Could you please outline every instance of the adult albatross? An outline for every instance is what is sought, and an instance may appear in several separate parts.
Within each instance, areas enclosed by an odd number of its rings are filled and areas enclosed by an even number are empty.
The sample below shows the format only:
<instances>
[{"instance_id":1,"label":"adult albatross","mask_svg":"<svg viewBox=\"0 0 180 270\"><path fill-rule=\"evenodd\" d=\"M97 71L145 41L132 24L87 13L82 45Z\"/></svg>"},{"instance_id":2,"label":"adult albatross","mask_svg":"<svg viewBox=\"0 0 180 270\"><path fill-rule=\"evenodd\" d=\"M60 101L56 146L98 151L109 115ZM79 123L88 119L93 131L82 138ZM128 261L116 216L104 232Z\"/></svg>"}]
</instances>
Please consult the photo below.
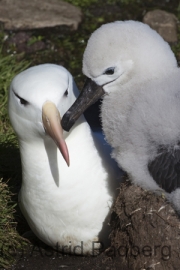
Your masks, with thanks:
<instances>
[{"instance_id":1,"label":"adult albatross","mask_svg":"<svg viewBox=\"0 0 180 270\"><path fill-rule=\"evenodd\" d=\"M62 125L65 130L69 130L79 115L91 104L100 97L103 96L101 111L102 124L106 139L113 148L112 156L118 163L128 174L132 182L148 190L163 190L168 198L172 201L178 211L180 211L180 72L174 55L168 44L161 38L159 34L146 25L140 22L130 21L118 21L103 25L92 34L89 40L83 56L83 72L88 78L80 95L75 103L64 116L62 120Z\"/></svg>"},{"instance_id":2,"label":"adult albatross","mask_svg":"<svg viewBox=\"0 0 180 270\"><path fill-rule=\"evenodd\" d=\"M108 153L108 146L102 147L100 139L93 134L89 126L82 115L70 133L64 132L61 127L61 117L65 112L74 102L78 94L78 90L70 73L64 68L60 66L51 64L45 64L30 68L17 75L13 80L10 87L9 96L9 114L12 125L18 137L19 142L22 166L22 184L19 196L19 201L20 207L33 232L45 243L64 252L75 254L94 254L101 245L93 242L98 240L104 244L108 235L108 225L106 219L109 213L113 200L115 187L118 185L118 173L116 164L112 163Z\"/></svg>"}]
</instances>

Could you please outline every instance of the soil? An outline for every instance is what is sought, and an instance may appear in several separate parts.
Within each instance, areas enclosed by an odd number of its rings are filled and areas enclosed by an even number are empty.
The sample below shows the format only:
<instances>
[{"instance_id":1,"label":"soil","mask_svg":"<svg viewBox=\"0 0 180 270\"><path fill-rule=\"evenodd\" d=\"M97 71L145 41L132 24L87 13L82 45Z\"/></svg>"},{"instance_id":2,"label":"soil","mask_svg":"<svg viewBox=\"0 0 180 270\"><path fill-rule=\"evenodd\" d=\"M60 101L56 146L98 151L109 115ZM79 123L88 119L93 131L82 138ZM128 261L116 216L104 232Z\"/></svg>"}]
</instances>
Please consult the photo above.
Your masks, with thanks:
<instances>
[{"instance_id":1,"label":"soil","mask_svg":"<svg viewBox=\"0 0 180 270\"><path fill-rule=\"evenodd\" d=\"M111 240L111 246L107 254L112 254L112 258L115 258L117 254L121 255L122 260L121 262L123 267L127 267L132 270L142 269L171 270L179 269L180 265L180 247L179 243L180 229L180 221L178 215L170 204L164 197L163 193L155 194L144 190L139 187L133 185L127 180L121 185L119 194L113 206L111 218L111 227L112 231L110 236Z\"/></svg>"},{"instance_id":2,"label":"soil","mask_svg":"<svg viewBox=\"0 0 180 270\"><path fill-rule=\"evenodd\" d=\"M130 269L125 267L122 268L121 259L120 257L115 260L110 257L103 254L96 257L88 257L74 256L58 254L56 251L44 248L40 246L29 246L27 250L25 251L23 257L21 251L19 254L19 258L17 263L10 268L13 270L27 269L25 270L37 270L41 269L46 270L57 270L61 269L76 270L85 270L83 269L92 270L100 269L111 270L121 269L123 270Z\"/></svg>"}]
</instances>

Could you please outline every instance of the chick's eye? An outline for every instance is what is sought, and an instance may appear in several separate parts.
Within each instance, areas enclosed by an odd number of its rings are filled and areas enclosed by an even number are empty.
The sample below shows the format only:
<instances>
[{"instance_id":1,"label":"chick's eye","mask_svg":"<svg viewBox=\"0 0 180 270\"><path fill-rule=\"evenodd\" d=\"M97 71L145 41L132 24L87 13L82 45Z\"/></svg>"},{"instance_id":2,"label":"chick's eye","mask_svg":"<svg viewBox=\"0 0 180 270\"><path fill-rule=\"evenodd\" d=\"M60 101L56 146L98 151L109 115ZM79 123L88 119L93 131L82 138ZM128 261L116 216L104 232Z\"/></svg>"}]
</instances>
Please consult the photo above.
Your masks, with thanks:
<instances>
[{"instance_id":1,"label":"chick's eye","mask_svg":"<svg viewBox=\"0 0 180 270\"><path fill-rule=\"evenodd\" d=\"M68 89L67 89L64 94L64 96L66 96L67 98L68 94Z\"/></svg>"},{"instance_id":2,"label":"chick's eye","mask_svg":"<svg viewBox=\"0 0 180 270\"><path fill-rule=\"evenodd\" d=\"M104 73L104 74L109 75L113 75L114 73L115 68L113 67L109 67L111 68L106 69Z\"/></svg>"}]
</instances>

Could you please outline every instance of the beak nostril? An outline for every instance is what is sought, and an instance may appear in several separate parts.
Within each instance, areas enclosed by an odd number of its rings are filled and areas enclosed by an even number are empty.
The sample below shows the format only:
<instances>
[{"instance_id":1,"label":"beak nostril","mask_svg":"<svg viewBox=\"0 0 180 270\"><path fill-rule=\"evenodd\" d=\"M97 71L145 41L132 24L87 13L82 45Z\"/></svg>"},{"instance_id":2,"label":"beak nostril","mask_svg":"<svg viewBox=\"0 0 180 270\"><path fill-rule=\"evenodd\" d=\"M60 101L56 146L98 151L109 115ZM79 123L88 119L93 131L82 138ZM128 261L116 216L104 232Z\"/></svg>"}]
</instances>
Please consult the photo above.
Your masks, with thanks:
<instances>
[{"instance_id":1,"label":"beak nostril","mask_svg":"<svg viewBox=\"0 0 180 270\"><path fill-rule=\"evenodd\" d=\"M48 118L46 116L46 122L50 127L50 122Z\"/></svg>"}]
</instances>

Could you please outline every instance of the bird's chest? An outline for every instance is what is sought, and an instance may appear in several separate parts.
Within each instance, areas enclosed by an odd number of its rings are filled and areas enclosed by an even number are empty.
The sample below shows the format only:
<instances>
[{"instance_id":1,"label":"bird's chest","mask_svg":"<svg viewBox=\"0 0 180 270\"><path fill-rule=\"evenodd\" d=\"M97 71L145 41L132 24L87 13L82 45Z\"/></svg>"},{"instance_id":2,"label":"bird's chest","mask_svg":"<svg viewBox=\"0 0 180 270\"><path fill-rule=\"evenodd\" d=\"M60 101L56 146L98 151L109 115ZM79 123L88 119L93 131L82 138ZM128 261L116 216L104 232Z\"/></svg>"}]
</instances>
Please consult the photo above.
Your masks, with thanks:
<instances>
[{"instance_id":1,"label":"bird's chest","mask_svg":"<svg viewBox=\"0 0 180 270\"><path fill-rule=\"evenodd\" d=\"M119 97L116 96L112 94L111 96L106 96L103 101L103 103L101 109L102 124L106 139L108 142L112 147L116 147L120 145L124 140L125 139L124 137L126 133L128 125L129 117L131 110L131 105L132 99L130 98L128 99L126 95Z\"/></svg>"}]
</instances>

